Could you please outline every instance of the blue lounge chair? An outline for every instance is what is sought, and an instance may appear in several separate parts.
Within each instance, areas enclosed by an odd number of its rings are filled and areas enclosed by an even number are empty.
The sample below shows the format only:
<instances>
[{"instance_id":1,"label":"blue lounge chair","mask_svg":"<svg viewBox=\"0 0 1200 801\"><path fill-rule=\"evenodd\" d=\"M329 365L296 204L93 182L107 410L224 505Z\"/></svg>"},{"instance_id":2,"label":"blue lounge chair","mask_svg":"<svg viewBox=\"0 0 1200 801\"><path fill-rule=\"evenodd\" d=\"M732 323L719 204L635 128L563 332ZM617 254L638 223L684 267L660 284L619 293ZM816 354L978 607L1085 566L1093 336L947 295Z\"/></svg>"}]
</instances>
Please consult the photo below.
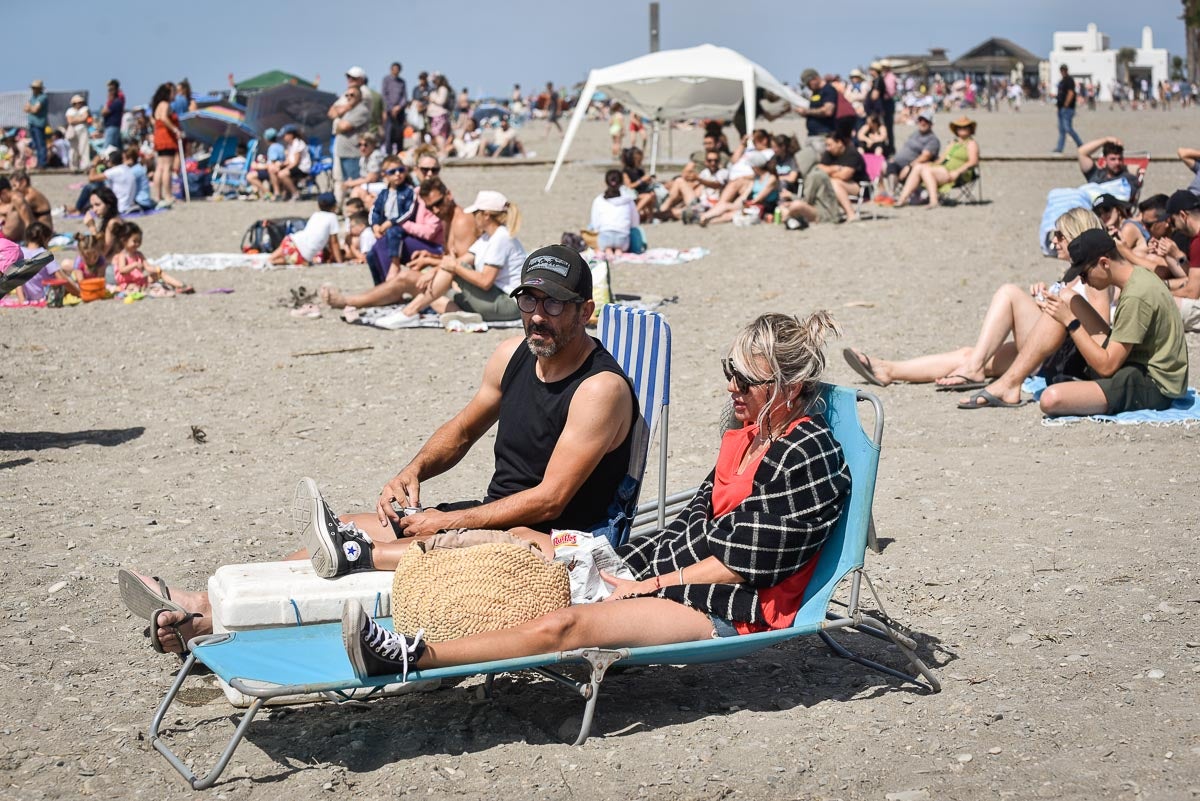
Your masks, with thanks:
<instances>
[{"instance_id":1,"label":"blue lounge chair","mask_svg":"<svg viewBox=\"0 0 1200 801\"><path fill-rule=\"evenodd\" d=\"M577 691L587 701L576 745L584 742L589 734L600 687L607 669L615 663L643 665L704 663L732 660L793 638L817 634L839 655L936 693L941 688L936 678L916 653L917 644L886 615L863 569L883 424L883 408L877 397L864 391L828 385L823 390L827 420L842 449L852 476L851 494L838 523L818 558L818 564L801 608L791 628L734 637L657 646L615 649L590 648L408 673L408 681L487 674L489 690L494 673L533 670ZM349 699L362 690L369 694L386 684L399 682L399 675L357 680L344 650L340 624L333 623L202 636L191 640L192 651L151 721L148 740L196 790L210 787L219 777L258 711L268 699L279 696L323 692ZM207 774L199 778L168 746L161 731L162 722L195 663L200 662L242 693L255 698L214 766ZM907 674L854 654L832 638L831 632L844 629L891 642L906 658L914 673ZM868 438L857 417L856 401L869 401L875 412L874 434ZM553 669L564 664L587 665L589 680L577 682ZM875 600L877 612L860 607L860 592L864 581ZM849 576L848 602L841 604L833 599L835 588Z\"/></svg>"},{"instance_id":2,"label":"blue lounge chair","mask_svg":"<svg viewBox=\"0 0 1200 801\"><path fill-rule=\"evenodd\" d=\"M258 141L254 139L248 143L245 161L240 166L229 167L224 164L217 164L212 167L212 185L215 194L235 194L248 184L247 177L249 172L253 167Z\"/></svg>"}]
</instances>

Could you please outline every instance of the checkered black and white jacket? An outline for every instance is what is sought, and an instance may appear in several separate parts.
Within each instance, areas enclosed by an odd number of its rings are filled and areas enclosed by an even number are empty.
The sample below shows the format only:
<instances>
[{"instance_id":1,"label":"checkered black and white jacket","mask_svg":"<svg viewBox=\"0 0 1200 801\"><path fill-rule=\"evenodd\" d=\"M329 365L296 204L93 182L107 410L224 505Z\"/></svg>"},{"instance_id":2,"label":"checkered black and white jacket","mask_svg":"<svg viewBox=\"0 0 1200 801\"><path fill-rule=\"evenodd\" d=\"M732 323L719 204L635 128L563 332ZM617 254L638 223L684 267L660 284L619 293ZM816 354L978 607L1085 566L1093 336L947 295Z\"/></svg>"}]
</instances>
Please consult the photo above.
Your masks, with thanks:
<instances>
[{"instance_id":1,"label":"checkered black and white jacket","mask_svg":"<svg viewBox=\"0 0 1200 801\"><path fill-rule=\"evenodd\" d=\"M850 476L840 448L822 415L815 415L769 446L755 474L750 495L733 511L714 520L712 516L712 496L715 470L706 478L691 501L665 529L635 537L616 550L639 580L671 573L712 556L745 579L743 584L699 584L673 585L662 588L658 595L730 621L762 623L758 589L772 587L799 571L809 559L816 557L839 517L850 489Z\"/></svg>"}]
</instances>

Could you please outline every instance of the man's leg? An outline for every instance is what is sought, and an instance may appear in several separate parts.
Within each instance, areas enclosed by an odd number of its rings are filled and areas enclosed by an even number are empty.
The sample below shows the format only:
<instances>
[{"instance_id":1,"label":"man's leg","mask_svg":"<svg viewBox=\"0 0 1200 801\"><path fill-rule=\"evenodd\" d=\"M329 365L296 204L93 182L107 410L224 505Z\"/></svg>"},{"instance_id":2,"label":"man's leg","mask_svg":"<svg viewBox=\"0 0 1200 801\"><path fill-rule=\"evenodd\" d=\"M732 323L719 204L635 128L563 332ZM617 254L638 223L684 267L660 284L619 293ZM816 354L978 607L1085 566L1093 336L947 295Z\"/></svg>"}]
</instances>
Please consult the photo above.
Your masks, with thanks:
<instances>
[{"instance_id":1,"label":"man's leg","mask_svg":"<svg viewBox=\"0 0 1200 801\"><path fill-rule=\"evenodd\" d=\"M1058 140L1053 152L1062 153L1065 143L1066 135L1064 113L1067 109L1058 109L1057 115L1058 133Z\"/></svg>"},{"instance_id":2,"label":"man's leg","mask_svg":"<svg viewBox=\"0 0 1200 801\"><path fill-rule=\"evenodd\" d=\"M406 271L386 282L379 284L364 292L356 294L345 294L332 287L322 287L321 292L322 298L331 308L342 308L346 306L361 307L373 307L397 304L403 301L404 295L416 293L416 271Z\"/></svg>"},{"instance_id":3,"label":"man's leg","mask_svg":"<svg viewBox=\"0 0 1200 801\"><path fill-rule=\"evenodd\" d=\"M1074 415L1084 416L1108 413L1108 401L1099 384L1094 381L1067 381L1047 387L1040 399L1040 408L1047 416L1061 416Z\"/></svg>"},{"instance_id":4,"label":"man's leg","mask_svg":"<svg viewBox=\"0 0 1200 801\"><path fill-rule=\"evenodd\" d=\"M856 190L854 194L856 197L858 188L856 184L852 185L844 181L831 179L830 184L834 192L836 200L846 217L847 222L854 220L856 217L854 206L851 200L852 196L850 190L851 185Z\"/></svg>"},{"instance_id":5,"label":"man's leg","mask_svg":"<svg viewBox=\"0 0 1200 801\"><path fill-rule=\"evenodd\" d=\"M1083 144L1081 138L1075 130L1073 126L1073 120L1075 116L1075 109L1065 109L1066 125L1066 132L1073 140L1077 148Z\"/></svg>"},{"instance_id":6,"label":"man's leg","mask_svg":"<svg viewBox=\"0 0 1200 801\"><path fill-rule=\"evenodd\" d=\"M1005 402L1014 403L1020 401L1020 390L1024 379L1035 373L1042 363L1062 345L1067 336L1065 327L1046 314L1042 314L1029 332L1028 340L1018 351L1012 363L999 378L986 387L986 391ZM1099 341L1109 333L1109 327L1083 296L1073 295L1070 307L1086 332ZM973 402L984 406L983 398ZM962 405L968 405L971 401L967 401Z\"/></svg>"},{"instance_id":7,"label":"man's leg","mask_svg":"<svg viewBox=\"0 0 1200 801\"><path fill-rule=\"evenodd\" d=\"M829 177L823 170L812 170L805 180L804 189L804 200L817 211L819 222L837 222L839 218L840 207Z\"/></svg>"}]
</instances>

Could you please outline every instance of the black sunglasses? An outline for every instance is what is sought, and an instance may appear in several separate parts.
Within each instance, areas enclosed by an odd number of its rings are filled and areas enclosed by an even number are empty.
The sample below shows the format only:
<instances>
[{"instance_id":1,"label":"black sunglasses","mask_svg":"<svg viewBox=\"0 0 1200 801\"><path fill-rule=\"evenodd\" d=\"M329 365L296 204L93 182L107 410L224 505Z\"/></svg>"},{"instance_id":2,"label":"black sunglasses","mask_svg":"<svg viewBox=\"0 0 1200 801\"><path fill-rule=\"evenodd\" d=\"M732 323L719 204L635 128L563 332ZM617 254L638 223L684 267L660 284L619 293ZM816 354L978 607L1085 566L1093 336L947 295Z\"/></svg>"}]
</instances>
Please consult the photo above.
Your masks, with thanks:
<instances>
[{"instance_id":1,"label":"black sunglasses","mask_svg":"<svg viewBox=\"0 0 1200 801\"><path fill-rule=\"evenodd\" d=\"M420 172L428 174L436 175L440 173L441 168L439 165L434 167L419 167L417 168Z\"/></svg>"},{"instance_id":2,"label":"black sunglasses","mask_svg":"<svg viewBox=\"0 0 1200 801\"><path fill-rule=\"evenodd\" d=\"M748 392L751 387L763 385L771 383L771 379L760 380L750 379L737 370L730 359L721 359L721 365L727 382L731 380L735 382L736 387L739 392L744 394Z\"/></svg>"},{"instance_id":3,"label":"black sunglasses","mask_svg":"<svg viewBox=\"0 0 1200 801\"><path fill-rule=\"evenodd\" d=\"M435 210L441 208L444 204L446 198L443 197L434 202L428 202L425 204L427 208L431 210Z\"/></svg>"},{"instance_id":4,"label":"black sunglasses","mask_svg":"<svg viewBox=\"0 0 1200 801\"><path fill-rule=\"evenodd\" d=\"M534 313L540 303L546 316L557 317L562 313L568 303L577 305L582 303L582 300L564 301L548 297L538 298L529 293L521 293L516 296L517 306L521 312L529 314Z\"/></svg>"},{"instance_id":5,"label":"black sunglasses","mask_svg":"<svg viewBox=\"0 0 1200 801\"><path fill-rule=\"evenodd\" d=\"M407 172L406 168L400 167L393 167L395 168L390 168L384 171L384 174L390 176L390 175L403 174Z\"/></svg>"}]
</instances>

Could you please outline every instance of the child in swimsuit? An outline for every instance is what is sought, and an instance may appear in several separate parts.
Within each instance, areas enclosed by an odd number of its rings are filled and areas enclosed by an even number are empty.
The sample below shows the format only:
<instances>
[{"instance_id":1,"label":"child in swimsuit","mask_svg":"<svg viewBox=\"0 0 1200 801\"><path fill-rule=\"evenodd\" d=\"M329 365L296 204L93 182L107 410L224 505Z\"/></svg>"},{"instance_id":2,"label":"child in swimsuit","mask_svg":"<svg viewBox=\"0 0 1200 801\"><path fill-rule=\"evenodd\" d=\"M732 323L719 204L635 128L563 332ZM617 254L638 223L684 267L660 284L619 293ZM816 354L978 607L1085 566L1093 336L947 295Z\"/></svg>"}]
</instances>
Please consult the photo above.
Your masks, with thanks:
<instances>
[{"instance_id":1,"label":"child in swimsuit","mask_svg":"<svg viewBox=\"0 0 1200 801\"><path fill-rule=\"evenodd\" d=\"M148 288L152 279L158 284L180 293L189 294L194 290L147 261L141 252L142 234L140 227L133 223L125 223L121 233L122 249L114 257L113 263L119 291Z\"/></svg>"}]
</instances>

